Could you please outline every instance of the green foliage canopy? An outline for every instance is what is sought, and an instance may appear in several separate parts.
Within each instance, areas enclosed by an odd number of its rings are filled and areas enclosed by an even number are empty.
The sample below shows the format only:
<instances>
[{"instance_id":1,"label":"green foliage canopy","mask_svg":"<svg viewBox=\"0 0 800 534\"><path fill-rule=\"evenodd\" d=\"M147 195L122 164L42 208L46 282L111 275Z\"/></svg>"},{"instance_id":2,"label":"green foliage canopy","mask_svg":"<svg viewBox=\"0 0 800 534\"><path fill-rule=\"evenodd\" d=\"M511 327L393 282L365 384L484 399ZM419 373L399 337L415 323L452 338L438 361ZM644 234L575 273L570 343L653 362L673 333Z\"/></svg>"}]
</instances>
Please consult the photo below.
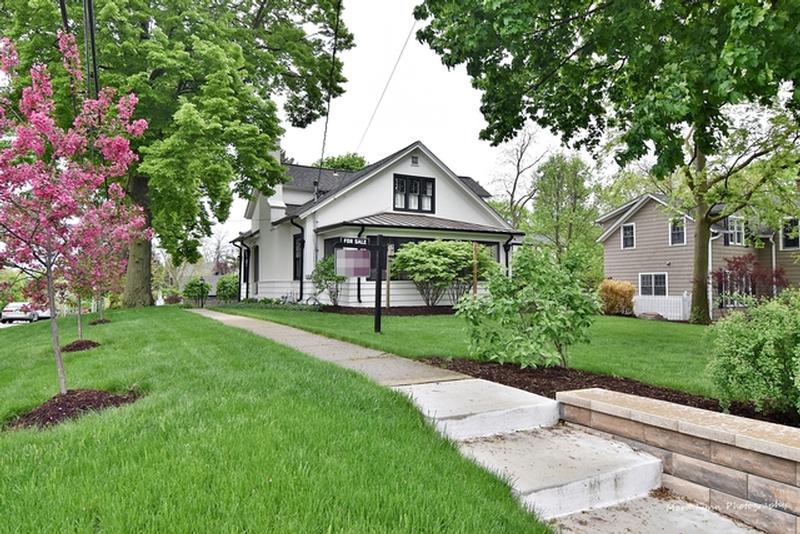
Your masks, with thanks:
<instances>
[{"instance_id":1,"label":"green foliage canopy","mask_svg":"<svg viewBox=\"0 0 800 534\"><path fill-rule=\"evenodd\" d=\"M362 156L354 152L353 152L335 156L329 156L314 163L315 166L321 166L324 168L329 168L338 170L357 171L367 166L367 160Z\"/></svg>"},{"instance_id":2,"label":"green foliage canopy","mask_svg":"<svg viewBox=\"0 0 800 534\"><path fill-rule=\"evenodd\" d=\"M469 350L472 354L485 359L537 367L541 366L568 365L568 347L576 343L588 340L587 331L599 309L599 303L596 294L585 289L569 266L560 264L549 249L526 244L517 250L513 258L512 277L497 273L489 282L489 293L474 299L465 298L459 302L457 314L466 319L470 342Z\"/></svg>"},{"instance_id":3,"label":"green foliage canopy","mask_svg":"<svg viewBox=\"0 0 800 534\"><path fill-rule=\"evenodd\" d=\"M228 217L234 193L246 198L255 190L269 194L273 185L285 179L278 161L270 156L282 132L275 99L281 95L288 121L295 126L306 126L324 114L326 93L329 88L334 97L344 92L341 60L331 63L331 49L336 16L336 2L322 0L309 2L246 0L224 3L202 0L179 0L167 3L148 0L107 0L96 5L97 53L101 85L139 95L138 114L148 120L151 126L134 147L141 155L140 164L133 170L126 185L136 201L147 209L161 244L177 260L197 261L201 238L209 235L213 224ZM62 24L57 1L8 0L0 5L1 33L17 40L23 73L34 63L59 64L55 33ZM82 40L83 31L80 4L67 2L70 29ZM69 81L62 69L54 72L57 99L69 103ZM352 36L341 22L338 26L339 51L352 47ZM61 116L62 123L71 122L71 117Z\"/></svg>"}]
</instances>

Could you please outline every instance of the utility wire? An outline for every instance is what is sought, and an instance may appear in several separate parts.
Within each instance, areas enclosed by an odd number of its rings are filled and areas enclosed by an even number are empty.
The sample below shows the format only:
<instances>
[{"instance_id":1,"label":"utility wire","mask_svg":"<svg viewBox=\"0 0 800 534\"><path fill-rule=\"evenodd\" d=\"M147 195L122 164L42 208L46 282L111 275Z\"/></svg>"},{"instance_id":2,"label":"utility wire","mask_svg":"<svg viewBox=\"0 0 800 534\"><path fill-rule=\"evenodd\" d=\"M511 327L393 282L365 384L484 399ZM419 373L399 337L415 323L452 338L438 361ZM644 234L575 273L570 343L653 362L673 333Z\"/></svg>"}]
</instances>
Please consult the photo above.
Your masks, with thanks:
<instances>
[{"instance_id":1,"label":"utility wire","mask_svg":"<svg viewBox=\"0 0 800 534\"><path fill-rule=\"evenodd\" d=\"M326 147L332 94L333 80L336 68L336 55L338 47L338 34L341 12L342 0L338 0L337 4L335 21L334 26L334 37L331 58L331 64L328 82L328 90L326 100L326 111L321 152L318 168L318 176L314 183L314 199L316 200L319 196L319 184L321 180L322 172L322 166Z\"/></svg>"},{"instance_id":2,"label":"utility wire","mask_svg":"<svg viewBox=\"0 0 800 534\"><path fill-rule=\"evenodd\" d=\"M356 153L359 151L375 117L389 86L406 48L415 28L417 20L414 20L396 60L382 91L358 144L356 149Z\"/></svg>"}]
</instances>

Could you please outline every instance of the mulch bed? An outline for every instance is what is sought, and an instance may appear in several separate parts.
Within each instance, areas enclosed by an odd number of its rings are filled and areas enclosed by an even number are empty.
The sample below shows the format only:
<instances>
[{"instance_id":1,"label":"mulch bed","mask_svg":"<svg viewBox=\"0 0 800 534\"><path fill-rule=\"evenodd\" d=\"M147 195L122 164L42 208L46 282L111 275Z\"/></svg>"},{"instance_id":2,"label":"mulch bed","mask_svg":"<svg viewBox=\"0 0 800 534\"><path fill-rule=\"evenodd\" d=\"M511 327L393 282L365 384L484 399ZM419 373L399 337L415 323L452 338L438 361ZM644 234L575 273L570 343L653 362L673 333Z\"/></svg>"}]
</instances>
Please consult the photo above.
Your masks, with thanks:
<instances>
[{"instance_id":1,"label":"mulch bed","mask_svg":"<svg viewBox=\"0 0 800 534\"><path fill-rule=\"evenodd\" d=\"M387 316L405 316L428 315L452 315L454 312L452 306L401 306L399 307L382 307L382 315ZM321 307L319 311L330 313L336 313L346 315L374 315L374 307L362 307L334 306L326 305Z\"/></svg>"},{"instance_id":2,"label":"mulch bed","mask_svg":"<svg viewBox=\"0 0 800 534\"><path fill-rule=\"evenodd\" d=\"M475 377L503 384L555 399L555 392L589 388L601 388L656 399L718 412L722 411L718 400L651 385L625 378L595 374L575 369L568 369L556 367L544 368L528 368L522 369L518 365L460 359L449 360L437 358L425 359L427 363ZM791 426L800 427L800 415L789 413L758 413L752 404L736 402L730 407L730 414Z\"/></svg>"},{"instance_id":3,"label":"mulch bed","mask_svg":"<svg viewBox=\"0 0 800 534\"><path fill-rule=\"evenodd\" d=\"M122 406L134 402L139 397L133 392L122 394L117 394L104 391L83 389L81 390L70 390L65 394L58 394L43 404L11 421L6 428L11 429L37 427L42 428L51 426L67 420L75 418L89 411L97 411L112 407Z\"/></svg>"},{"instance_id":4,"label":"mulch bed","mask_svg":"<svg viewBox=\"0 0 800 534\"><path fill-rule=\"evenodd\" d=\"M111 322L110 320L106 319L98 319L96 320L90 321L88 324L91 326L95 325L106 324Z\"/></svg>"},{"instance_id":5,"label":"mulch bed","mask_svg":"<svg viewBox=\"0 0 800 534\"><path fill-rule=\"evenodd\" d=\"M100 344L94 341L88 340L77 340L73 342L66 345L61 348L62 352L76 352L80 351L87 350L100 346Z\"/></svg>"}]
</instances>

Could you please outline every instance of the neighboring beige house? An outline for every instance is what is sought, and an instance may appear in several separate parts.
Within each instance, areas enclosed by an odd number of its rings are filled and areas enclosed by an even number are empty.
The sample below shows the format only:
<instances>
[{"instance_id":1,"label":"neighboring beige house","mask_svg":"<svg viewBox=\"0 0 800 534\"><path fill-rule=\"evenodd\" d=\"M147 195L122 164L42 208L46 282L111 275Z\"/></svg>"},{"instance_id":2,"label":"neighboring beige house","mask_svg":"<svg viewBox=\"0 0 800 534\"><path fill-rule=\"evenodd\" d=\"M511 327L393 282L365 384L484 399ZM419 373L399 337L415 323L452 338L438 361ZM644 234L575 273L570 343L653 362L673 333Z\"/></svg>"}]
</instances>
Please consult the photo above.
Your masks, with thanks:
<instances>
[{"instance_id":1,"label":"neighboring beige house","mask_svg":"<svg viewBox=\"0 0 800 534\"><path fill-rule=\"evenodd\" d=\"M636 288L635 313L658 313L671 320L688 320L691 299L694 244L694 219L688 214L670 207L663 196L656 194L645 194L630 201L599 218L596 222L602 226L604 232L597 240L604 245L604 277L631 282ZM726 259L753 253L761 265L773 269L782 268L791 286L800 283L800 264L795 263L795 257L800 249L800 239L797 234L798 218L788 218L780 232L761 230L756 233L760 246L754 246L752 238L748 239L743 217L731 216L721 223L714 225L707 249L709 256L709 273L725 267ZM712 309L712 316L718 317L727 307L736 305L735 301L718 298L721 292L735 291L736 287L721 287L710 275L708 287ZM774 292L776 288L761 288L761 291Z\"/></svg>"}]
</instances>

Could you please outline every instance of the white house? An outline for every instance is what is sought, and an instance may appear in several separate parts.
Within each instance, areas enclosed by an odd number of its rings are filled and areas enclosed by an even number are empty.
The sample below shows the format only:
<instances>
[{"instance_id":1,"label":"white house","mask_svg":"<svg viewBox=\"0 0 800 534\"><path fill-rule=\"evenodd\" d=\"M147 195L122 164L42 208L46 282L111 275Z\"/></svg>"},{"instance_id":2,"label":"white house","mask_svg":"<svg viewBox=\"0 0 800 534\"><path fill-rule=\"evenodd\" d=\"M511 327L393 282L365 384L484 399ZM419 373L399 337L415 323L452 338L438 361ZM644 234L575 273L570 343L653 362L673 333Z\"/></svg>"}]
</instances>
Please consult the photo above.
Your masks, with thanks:
<instances>
[{"instance_id":1,"label":"white house","mask_svg":"<svg viewBox=\"0 0 800 534\"><path fill-rule=\"evenodd\" d=\"M521 243L521 235L485 202L491 195L472 178L456 175L422 143L418 141L356 172L322 169L300 165L286 164L289 181L275 187L275 193L268 198L258 193L249 200L245 215L252 222L250 230L241 234L233 243L240 248L240 275L242 283L242 298L288 298L293 301L306 301L314 292L309 277L318 261L334 251L334 246L341 237L365 237L372 239L379 235L396 248L410 242L434 239L474 241L491 247L498 262L507 268L513 245ZM374 305L374 283L367 279L351 279L344 283L339 305L369 307ZM392 280L391 306L417 306L423 303L412 283L404 280ZM377 263L374 256L372 262L374 277Z\"/></svg>"}]
</instances>

